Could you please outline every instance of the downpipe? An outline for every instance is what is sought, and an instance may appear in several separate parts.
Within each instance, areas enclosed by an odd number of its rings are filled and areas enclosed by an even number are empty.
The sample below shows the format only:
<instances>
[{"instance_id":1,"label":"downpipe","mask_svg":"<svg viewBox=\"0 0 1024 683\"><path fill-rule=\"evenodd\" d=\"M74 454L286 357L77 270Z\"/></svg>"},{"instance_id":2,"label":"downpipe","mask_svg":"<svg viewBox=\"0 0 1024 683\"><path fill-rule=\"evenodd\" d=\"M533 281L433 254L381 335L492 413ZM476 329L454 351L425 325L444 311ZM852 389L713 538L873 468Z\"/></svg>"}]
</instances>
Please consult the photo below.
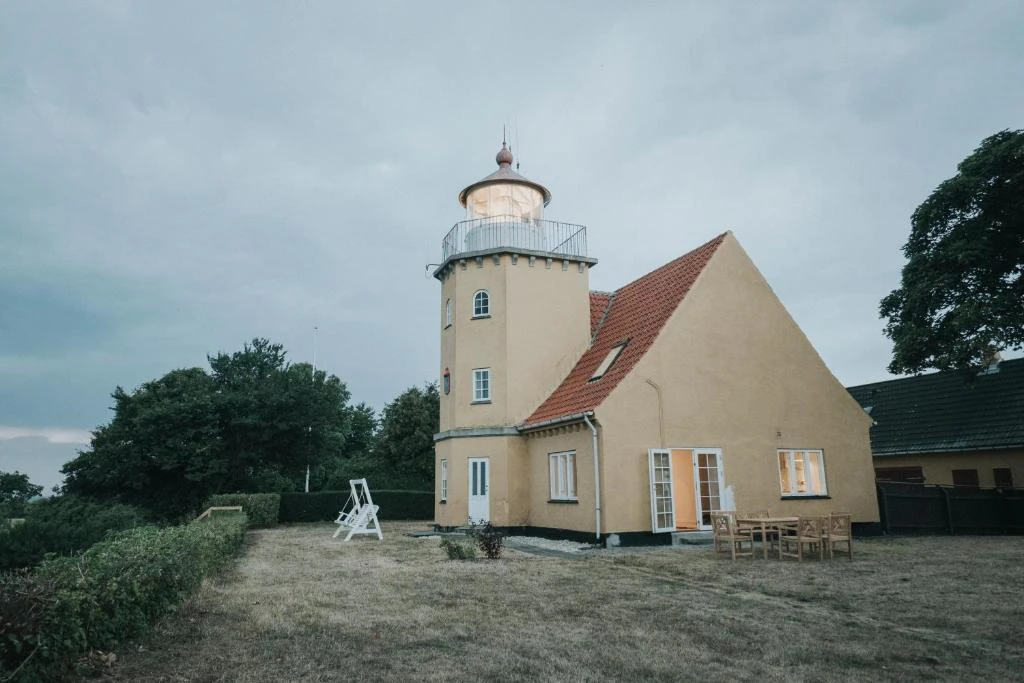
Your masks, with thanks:
<instances>
[{"instance_id":1,"label":"downpipe","mask_svg":"<svg viewBox=\"0 0 1024 683\"><path fill-rule=\"evenodd\" d=\"M601 527L600 518L601 506L600 485L598 432L596 428L589 418L588 414L584 413L583 418L584 421L591 431L592 435L593 466L594 472L595 498L595 537L599 542L601 537Z\"/></svg>"}]
</instances>

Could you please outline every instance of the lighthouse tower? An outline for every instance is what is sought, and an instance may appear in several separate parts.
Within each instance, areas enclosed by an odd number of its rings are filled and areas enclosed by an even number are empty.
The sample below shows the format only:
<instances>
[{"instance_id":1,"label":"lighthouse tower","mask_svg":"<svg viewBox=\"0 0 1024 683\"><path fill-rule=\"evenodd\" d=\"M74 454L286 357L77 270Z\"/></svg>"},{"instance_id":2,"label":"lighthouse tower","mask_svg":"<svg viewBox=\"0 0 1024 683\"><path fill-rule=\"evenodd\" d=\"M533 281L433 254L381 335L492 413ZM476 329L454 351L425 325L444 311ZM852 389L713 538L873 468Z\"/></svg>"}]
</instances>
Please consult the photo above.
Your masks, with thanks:
<instances>
[{"instance_id":1,"label":"lighthouse tower","mask_svg":"<svg viewBox=\"0 0 1024 683\"><path fill-rule=\"evenodd\" d=\"M496 526L526 526L531 496L547 496L547 483L532 483L525 440L516 427L556 388L590 343L589 270L597 261L587 256L585 226L547 220L543 215L552 197L547 188L514 172L512 151L503 143L495 159L499 169L462 190L458 200L465 210L465 219L455 224L442 240L442 260L434 275L441 283L440 431L435 437L436 506L435 518L441 526L459 526L469 521L490 521Z\"/></svg>"}]
</instances>

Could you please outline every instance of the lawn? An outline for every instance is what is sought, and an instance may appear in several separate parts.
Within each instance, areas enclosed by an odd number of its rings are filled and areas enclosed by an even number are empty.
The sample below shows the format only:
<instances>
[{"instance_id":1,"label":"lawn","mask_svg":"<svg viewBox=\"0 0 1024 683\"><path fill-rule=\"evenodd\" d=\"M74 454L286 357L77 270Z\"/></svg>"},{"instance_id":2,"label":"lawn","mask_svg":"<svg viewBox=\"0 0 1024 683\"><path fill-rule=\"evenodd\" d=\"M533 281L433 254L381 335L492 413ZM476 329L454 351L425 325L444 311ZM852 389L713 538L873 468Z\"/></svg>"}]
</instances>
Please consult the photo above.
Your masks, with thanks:
<instances>
[{"instance_id":1,"label":"lawn","mask_svg":"<svg viewBox=\"0 0 1024 683\"><path fill-rule=\"evenodd\" d=\"M586 551L575 557L540 557L510 550L502 560L448 561L436 539L414 539L403 532L425 528L424 523L384 523L385 541L366 536L346 543L331 538L333 524L301 525L251 532L247 549L231 569L210 582L145 640L125 646L107 677L123 681L518 680L773 680L1020 679L1024 662L1024 537L954 537L871 539L854 543L854 561L729 560L705 547Z\"/></svg>"}]
</instances>

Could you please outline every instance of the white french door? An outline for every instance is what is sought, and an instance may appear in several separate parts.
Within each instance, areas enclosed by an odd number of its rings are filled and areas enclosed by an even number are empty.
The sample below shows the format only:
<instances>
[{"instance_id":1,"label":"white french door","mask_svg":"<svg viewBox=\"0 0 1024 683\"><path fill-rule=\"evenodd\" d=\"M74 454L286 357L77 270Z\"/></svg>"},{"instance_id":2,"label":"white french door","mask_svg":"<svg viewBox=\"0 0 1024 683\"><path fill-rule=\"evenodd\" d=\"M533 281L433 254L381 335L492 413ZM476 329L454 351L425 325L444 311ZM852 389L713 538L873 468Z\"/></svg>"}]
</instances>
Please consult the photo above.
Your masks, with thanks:
<instances>
[{"instance_id":1,"label":"white french door","mask_svg":"<svg viewBox=\"0 0 1024 683\"><path fill-rule=\"evenodd\" d=\"M489 462L487 458L469 458L469 481L468 514L470 523L485 523L489 521Z\"/></svg>"},{"instance_id":2,"label":"white french door","mask_svg":"<svg viewBox=\"0 0 1024 683\"><path fill-rule=\"evenodd\" d=\"M721 495L723 487L720 449L694 449L693 460L695 492L698 525L702 529L711 529L711 514L722 510Z\"/></svg>"},{"instance_id":3,"label":"white french door","mask_svg":"<svg viewBox=\"0 0 1024 683\"><path fill-rule=\"evenodd\" d=\"M649 449L649 473L652 520L652 528L653 532L675 531L676 526L675 517L671 459L671 451L663 449Z\"/></svg>"},{"instance_id":4,"label":"white french door","mask_svg":"<svg viewBox=\"0 0 1024 683\"><path fill-rule=\"evenodd\" d=\"M721 448L684 448L680 449L649 449L649 474L652 527L653 532L676 531L677 511L685 525L694 524L690 511L695 508L695 518L697 529L711 529L711 514L722 510L723 470L721 460ZM673 450L684 458L676 463L676 472L673 467ZM685 506L691 510L676 510L677 505Z\"/></svg>"}]
</instances>

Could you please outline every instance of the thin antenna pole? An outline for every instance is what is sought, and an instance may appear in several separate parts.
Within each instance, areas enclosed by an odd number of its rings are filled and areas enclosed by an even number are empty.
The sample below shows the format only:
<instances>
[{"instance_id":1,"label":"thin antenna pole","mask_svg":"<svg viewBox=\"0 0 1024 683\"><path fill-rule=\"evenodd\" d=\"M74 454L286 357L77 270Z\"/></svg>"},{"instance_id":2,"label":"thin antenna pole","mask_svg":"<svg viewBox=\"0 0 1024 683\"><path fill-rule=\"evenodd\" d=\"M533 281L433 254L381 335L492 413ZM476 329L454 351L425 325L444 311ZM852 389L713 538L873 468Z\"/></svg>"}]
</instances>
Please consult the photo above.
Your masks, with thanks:
<instances>
[{"instance_id":1,"label":"thin antenna pole","mask_svg":"<svg viewBox=\"0 0 1024 683\"><path fill-rule=\"evenodd\" d=\"M317 358L317 338L318 326L314 324L313 331L313 350L312 371L315 379L316 366Z\"/></svg>"},{"instance_id":2,"label":"thin antenna pole","mask_svg":"<svg viewBox=\"0 0 1024 683\"><path fill-rule=\"evenodd\" d=\"M317 345L317 336L318 326L314 325L313 332L313 354L311 380L315 383L316 367ZM305 476L305 492L309 494L310 468L308 461ZM307 427L307 433L311 438L311 425Z\"/></svg>"},{"instance_id":3,"label":"thin antenna pole","mask_svg":"<svg viewBox=\"0 0 1024 683\"><path fill-rule=\"evenodd\" d=\"M516 156L516 170L519 170L520 163L522 156L521 144L520 142L518 124L518 116L513 116L513 123L514 137L517 151Z\"/></svg>"}]
</instances>

